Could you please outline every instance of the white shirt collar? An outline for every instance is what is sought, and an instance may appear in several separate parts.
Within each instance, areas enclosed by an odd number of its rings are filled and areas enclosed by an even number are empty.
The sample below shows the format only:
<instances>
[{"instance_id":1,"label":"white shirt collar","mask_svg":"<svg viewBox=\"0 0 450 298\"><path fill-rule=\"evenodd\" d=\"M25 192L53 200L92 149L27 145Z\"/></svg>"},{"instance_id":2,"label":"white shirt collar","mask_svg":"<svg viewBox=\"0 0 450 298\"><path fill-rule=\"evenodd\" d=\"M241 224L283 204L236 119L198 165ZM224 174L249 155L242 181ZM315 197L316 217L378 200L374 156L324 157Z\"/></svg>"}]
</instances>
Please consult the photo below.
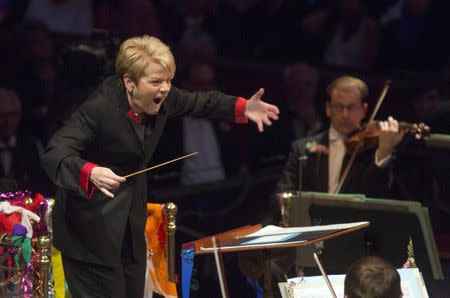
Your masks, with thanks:
<instances>
[{"instance_id":1,"label":"white shirt collar","mask_svg":"<svg viewBox=\"0 0 450 298\"><path fill-rule=\"evenodd\" d=\"M332 142L339 140L344 141L347 137L341 134L335 129L331 126L330 125L329 134L329 141Z\"/></svg>"}]
</instances>

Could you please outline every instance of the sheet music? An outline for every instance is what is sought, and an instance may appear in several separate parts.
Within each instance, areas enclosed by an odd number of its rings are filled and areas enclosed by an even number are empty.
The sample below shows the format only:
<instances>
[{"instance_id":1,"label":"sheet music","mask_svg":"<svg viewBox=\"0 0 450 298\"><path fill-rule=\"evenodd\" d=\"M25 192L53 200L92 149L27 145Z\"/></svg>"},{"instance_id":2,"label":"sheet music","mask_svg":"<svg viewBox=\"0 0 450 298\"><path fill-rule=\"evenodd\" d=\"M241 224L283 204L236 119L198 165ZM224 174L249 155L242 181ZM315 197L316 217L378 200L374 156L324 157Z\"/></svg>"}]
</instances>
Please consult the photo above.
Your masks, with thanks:
<instances>
[{"instance_id":1,"label":"sheet music","mask_svg":"<svg viewBox=\"0 0 450 298\"><path fill-rule=\"evenodd\" d=\"M288 279L288 282L291 283L291 290L289 294L289 287L286 287L288 283L282 283L286 288L285 295L282 295L283 298L332 298L332 296L327 286L323 276L314 276L312 277L304 277L303 281L299 278ZM337 297L344 297L344 285L345 275L328 275L329 278L334 290L335 290ZM280 288L281 291L281 285Z\"/></svg>"},{"instance_id":2,"label":"sheet music","mask_svg":"<svg viewBox=\"0 0 450 298\"><path fill-rule=\"evenodd\" d=\"M290 234L274 235L260 236L254 239L249 240L241 243L244 245L252 245L256 244L273 243L285 241L294 237L298 235L300 233L288 233Z\"/></svg>"},{"instance_id":3,"label":"sheet music","mask_svg":"<svg viewBox=\"0 0 450 298\"><path fill-rule=\"evenodd\" d=\"M317 226L299 227L295 227L285 228L273 225L269 225L265 227L254 233L250 234L244 237L253 237L271 235L276 235L303 232L321 231L334 230L342 230L360 226L362 225L369 224L368 220L367 221L359 222L341 224L321 225Z\"/></svg>"},{"instance_id":4,"label":"sheet music","mask_svg":"<svg viewBox=\"0 0 450 298\"><path fill-rule=\"evenodd\" d=\"M227 250L236 249L243 247L250 248L258 248L271 247L278 244L289 245L303 243L310 240L319 238L340 231L355 227L367 225L370 223L368 222L355 222L357 223L338 224L317 226L286 228L270 225L265 227L254 233L233 239L219 245L219 249L223 251ZM216 248L206 247L200 247L200 250L206 252L214 251Z\"/></svg>"},{"instance_id":5,"label":"sheet music","mask_svg":"<svg viewBox=\"0 0 450 298\"><path fill-rule=\"evenodd\" d=\"M300 277L288 279L289 282L279 283L279 287L283 298L329 298L331 295L322 276L314 276L310 277L304 277L302 282ZM420 271L416 268L412 269L397 269L400 275L403 298L427 298L429 297ZM344 285L345 275L328 275L331 283L336 293L337 297L344 297Z\"/></svg>"}]
</instances>

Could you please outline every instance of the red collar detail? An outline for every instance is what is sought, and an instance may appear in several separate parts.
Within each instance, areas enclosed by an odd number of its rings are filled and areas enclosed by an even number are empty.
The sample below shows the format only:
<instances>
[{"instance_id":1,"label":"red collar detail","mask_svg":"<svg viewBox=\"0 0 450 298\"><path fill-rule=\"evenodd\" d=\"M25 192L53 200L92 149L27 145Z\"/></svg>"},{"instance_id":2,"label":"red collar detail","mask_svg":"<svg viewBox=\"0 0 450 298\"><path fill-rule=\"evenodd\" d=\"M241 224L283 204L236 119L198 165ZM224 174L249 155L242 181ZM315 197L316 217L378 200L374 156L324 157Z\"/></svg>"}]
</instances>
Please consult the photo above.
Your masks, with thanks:
<instances>
[{"instance_id":1,"label":"red collar detail","mask_svg":"<svg viewBox=\"0 0 450 298\"><path fill-rule=\"evenodd\" d=\"M137 114L136 114L130 109L127 113L131 120L135 122L140 124L143 123L143 117Z\"/></svg>"}]
</instances>

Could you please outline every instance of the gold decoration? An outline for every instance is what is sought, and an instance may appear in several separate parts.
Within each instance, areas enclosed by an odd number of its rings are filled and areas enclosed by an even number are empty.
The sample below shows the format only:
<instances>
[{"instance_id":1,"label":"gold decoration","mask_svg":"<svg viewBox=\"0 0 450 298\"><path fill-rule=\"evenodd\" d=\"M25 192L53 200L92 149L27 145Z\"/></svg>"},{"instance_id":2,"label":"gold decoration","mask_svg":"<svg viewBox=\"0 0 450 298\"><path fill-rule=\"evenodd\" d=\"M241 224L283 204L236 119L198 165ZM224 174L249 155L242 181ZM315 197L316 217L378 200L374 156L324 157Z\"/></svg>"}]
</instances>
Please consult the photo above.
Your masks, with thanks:
<instances>
[{"instance_id":1,"label":"gold decoration","mask_svg":"<svg viewBox=\"0 0 450 298\"><path fill-rule=\"evenodd\" d=\"M30 206L33 202L33 198L29 197L26 197L24 201L24 202L26 206Z\"/></svg>"}]
</instances>

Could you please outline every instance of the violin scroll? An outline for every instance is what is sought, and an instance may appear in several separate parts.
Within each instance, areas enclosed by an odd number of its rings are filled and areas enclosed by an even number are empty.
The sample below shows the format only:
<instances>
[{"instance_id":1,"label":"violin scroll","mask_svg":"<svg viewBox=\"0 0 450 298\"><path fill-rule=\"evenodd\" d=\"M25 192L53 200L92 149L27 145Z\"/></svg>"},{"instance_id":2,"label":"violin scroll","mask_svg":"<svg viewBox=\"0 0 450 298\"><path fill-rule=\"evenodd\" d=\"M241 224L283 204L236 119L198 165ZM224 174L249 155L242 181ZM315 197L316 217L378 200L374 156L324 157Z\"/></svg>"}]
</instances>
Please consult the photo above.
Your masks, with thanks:
<instances>
[{"instance_id":1,"label":"violin scroll","mask_svg":"<svg viewBox=\"0 0 450 298\"><path fill-rule=\"evenodd\" d=\"M430 135L430 131L431 131L430 127L424 123L420 123L416 124L413 124L413 126L411 129L410 133L411 133L414 135L415 139L419 140ZM400 127L401 129L401 126Z\"/></svg>"}]
</instances>

